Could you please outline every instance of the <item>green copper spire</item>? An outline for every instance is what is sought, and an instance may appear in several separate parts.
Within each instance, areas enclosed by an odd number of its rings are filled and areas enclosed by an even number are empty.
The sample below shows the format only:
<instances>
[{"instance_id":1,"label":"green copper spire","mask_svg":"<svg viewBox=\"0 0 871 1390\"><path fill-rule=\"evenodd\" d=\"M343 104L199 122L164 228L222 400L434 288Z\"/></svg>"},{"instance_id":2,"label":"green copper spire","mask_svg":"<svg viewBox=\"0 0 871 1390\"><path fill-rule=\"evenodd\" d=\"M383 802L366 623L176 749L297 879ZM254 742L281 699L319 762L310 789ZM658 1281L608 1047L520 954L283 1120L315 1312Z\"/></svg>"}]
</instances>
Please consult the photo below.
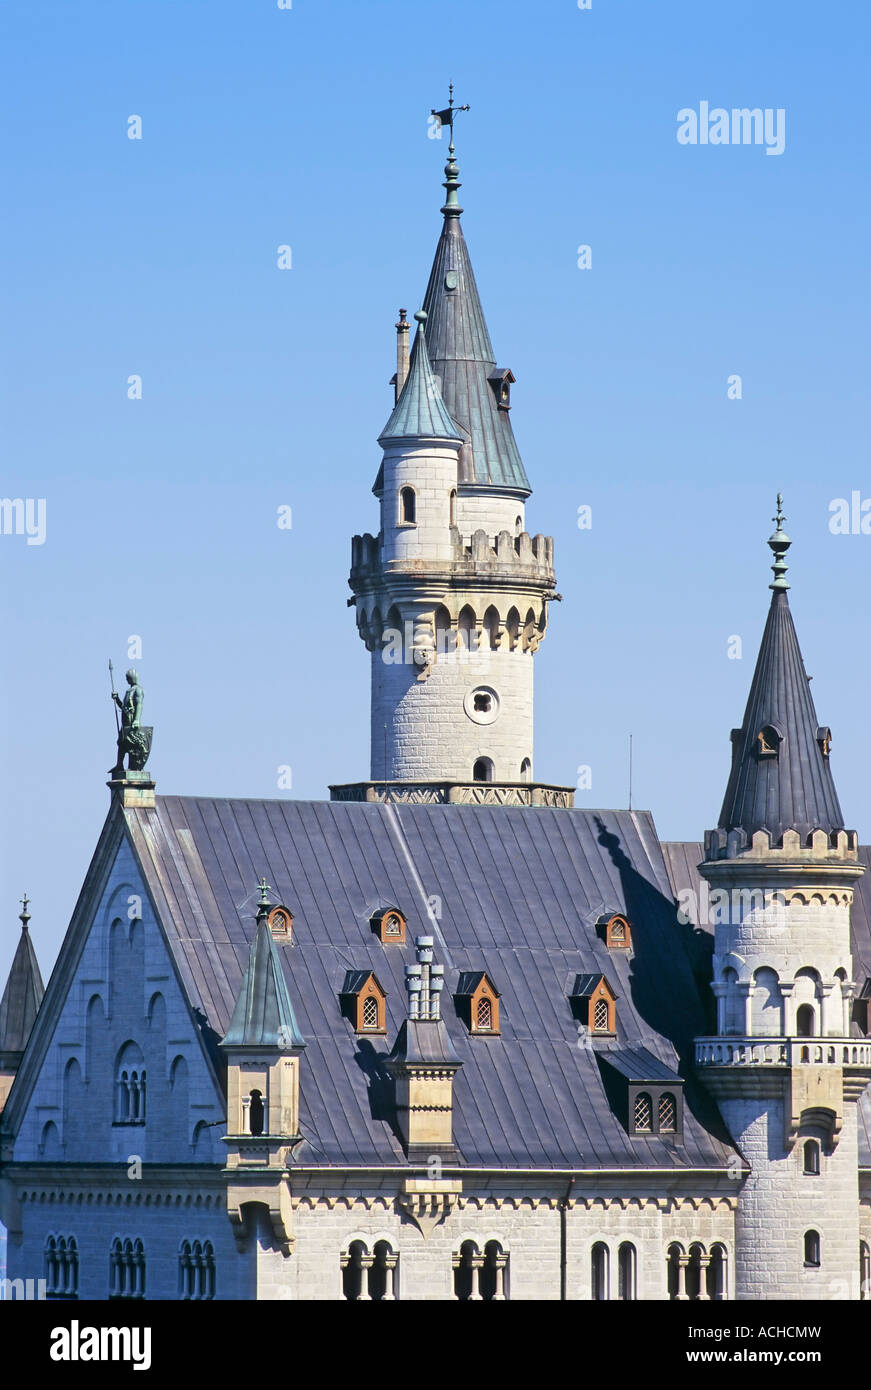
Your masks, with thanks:
<instances>
[{"instance_id":1,"label":"green copper spire","mask_svg":"<svg viewBox=\"0 0 871 1390\"><path fill-rule=\"evenodd\" d=\"M441 210L445 218L460 216L463 210L458 202L458 190L461 185L458 176L458 166L455 159L455 150L453 138L453 126L455 114L460 111L469 111L469 105L455 106L453 96L453 83L449 83L449 107L439 111L431 108L431 114L438 118L442 126L448 125L450 129L450 138L448 158L445 168L445 178L446 200Z\"/></svg>"},{"instance_id":2,"label":"green copper spire","mask_svg":"<svg viewBox=\"0 0 871 1390\"><path fill-rule=\"evenodd\" d=\"M777 498L777 512L775 518L776 530L769 539L768 544L774 556L774 561L772 568L775 578L769 586L773 591L785 591L790 587L785 580L787 569L784 556L791 545L791 541L782 528L782 524L785 518L782 512L782 494L778 493Z\"/></svg>"}]
</instances>

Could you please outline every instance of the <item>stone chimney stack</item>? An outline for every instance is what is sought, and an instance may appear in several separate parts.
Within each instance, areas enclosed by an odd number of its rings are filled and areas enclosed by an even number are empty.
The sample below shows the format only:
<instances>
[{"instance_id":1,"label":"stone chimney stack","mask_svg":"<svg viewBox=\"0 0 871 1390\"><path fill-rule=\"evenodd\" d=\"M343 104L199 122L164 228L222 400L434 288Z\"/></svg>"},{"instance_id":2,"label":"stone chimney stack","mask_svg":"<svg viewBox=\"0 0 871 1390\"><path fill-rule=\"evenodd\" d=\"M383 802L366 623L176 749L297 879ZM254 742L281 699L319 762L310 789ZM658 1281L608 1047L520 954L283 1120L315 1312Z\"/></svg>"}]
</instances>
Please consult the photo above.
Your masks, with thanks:
<instances>
[{"instance_id":1,"label":"stone chimney stack","mask_svg":"<svg viewBox=\"0 0 871 1390\"><path fill-rule=\"evenodd\" d=\"M409 997L408 1014L386 1065L396 1082L396 1101L400 1127L410 1161L440 1153L451 1157L455 1153L452 1124L454 1075L462 1064L453 1048L440 1012L440 999L444 984L444 965L433 963L433 937L421 936L416 939L416 962L406 966L406 985Z\"/></svg>"}]
</instances>

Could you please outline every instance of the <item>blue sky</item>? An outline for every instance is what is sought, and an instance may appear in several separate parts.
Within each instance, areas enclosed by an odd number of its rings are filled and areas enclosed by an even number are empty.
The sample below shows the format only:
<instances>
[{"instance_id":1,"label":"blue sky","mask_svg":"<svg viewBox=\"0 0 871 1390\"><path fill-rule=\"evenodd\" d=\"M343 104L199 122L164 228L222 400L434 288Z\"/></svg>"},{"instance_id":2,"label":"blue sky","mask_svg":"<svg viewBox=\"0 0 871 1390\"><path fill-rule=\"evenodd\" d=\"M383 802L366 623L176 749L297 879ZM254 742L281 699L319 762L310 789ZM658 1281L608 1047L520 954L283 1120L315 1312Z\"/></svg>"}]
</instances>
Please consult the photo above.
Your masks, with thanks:
<instances>
[{"instance_id":1,"label":"blue sky","mask_svg":"<svg viewBox=\"0 0 871 1390\"><path fill-rule=\"evenodd\" d=\"M14 950L19 896L31 894L34 938L46 972L58 949L109 803L105 782L115 749L106 660L126 669L128 637L138 635L158 790L172 794L324 797L327 784L368 775L368 659L345 605L351 534L376 527L377 436L389 412L396 309L419 307L439 229L445 143L427 138L427 112L445 101L448 80L471 109L457 124L465 229L498 360L515 371L512 419L533 489L528 524L555 536L560 604L537 662L536 777L573 784L580 763L593 769L578 805L626 805L628 732L634 733L634 804L652 809L663 838L697 838L716 821L769 596L768 537L777 489L785 491L793 606L820 718L834 729L833 765L847 821L869 837L866 600L871 537L830 534L830 500L871 491L866 442L869 201L866 106L869 18L860 5L736 1L727 7L617 0L421 4L252 0L7 0L0 21L3 339L0 360L3 495L46 499L46 543L0 535L3 638L0 683L0 977ZM772 158L759 146L680 146L676 112L700 104L785 109L786 151ZM293 767L293 791L278 792L279 766ZM293 507L293 530L277 529L278 506ZM142 400L127 400L129 375L142 376ZM593 507L592 530L577 529L579 505ZM592 246L592 269L577 269L578 245ZM742 376L742 400L726 398L730 374ZM281 244L292 246L292 270L276 268ZM129 116L142 117L142 140L127 139ZM728 638L738 634L744 659L727 659Z\"/></svg>"}]
</instances>

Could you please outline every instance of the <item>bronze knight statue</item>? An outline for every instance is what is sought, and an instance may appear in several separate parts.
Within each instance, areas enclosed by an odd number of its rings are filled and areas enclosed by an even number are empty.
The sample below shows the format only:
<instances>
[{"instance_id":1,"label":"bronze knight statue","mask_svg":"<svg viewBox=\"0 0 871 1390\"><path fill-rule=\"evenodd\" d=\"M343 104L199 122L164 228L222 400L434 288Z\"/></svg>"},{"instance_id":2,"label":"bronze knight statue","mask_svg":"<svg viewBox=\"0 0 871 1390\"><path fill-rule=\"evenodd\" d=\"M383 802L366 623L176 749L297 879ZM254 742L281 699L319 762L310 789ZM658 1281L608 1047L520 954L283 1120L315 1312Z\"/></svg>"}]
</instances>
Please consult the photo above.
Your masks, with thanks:
<instances>
[{"instance_id":1,"label":"bronze knight statue","mask_svg":"<svg viewBox=\"0 0 871 1390\"><path fill-rule=\"evenodd\" d=\"M126 674L128 688L122 699L112 687L111 697L122 714L118 730L117 745L118 750L116 766L111 770L111 777L124 778L124 756L128 756L128 771L141 772L144 768L150 752L154 727L141 725L141 715L145 692L139 683L136 671L131 668Z\"/></svg>"}]
</instances>

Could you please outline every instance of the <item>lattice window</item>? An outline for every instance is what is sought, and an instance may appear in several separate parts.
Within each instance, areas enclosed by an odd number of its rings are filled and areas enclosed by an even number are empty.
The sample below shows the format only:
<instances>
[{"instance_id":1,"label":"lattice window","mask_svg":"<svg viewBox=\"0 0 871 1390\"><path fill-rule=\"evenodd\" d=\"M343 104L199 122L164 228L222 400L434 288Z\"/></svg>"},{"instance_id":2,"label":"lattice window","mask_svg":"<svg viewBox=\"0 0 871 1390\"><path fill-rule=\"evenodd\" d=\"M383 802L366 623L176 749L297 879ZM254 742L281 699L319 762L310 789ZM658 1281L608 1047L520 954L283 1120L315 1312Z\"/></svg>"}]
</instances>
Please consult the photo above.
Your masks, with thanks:
<instances>
[{"instance_id":1,"label":"lattice window","mask_svg":"<svg viewBox=\"0 0 871 1390\"><path fill-rule=\"evenodd\" d=\"M634 1127L637 1132L649 1132L652 1127L652 1108L650 1095L646 1093L640 1093L636 1095L634 1106Z\"/></svg>"},{"instance_id":2,"label":"lattice window","mask_svg":"<svg viewBox=\"0 0 871 1390\"><path fill-rule=\"evenodd\" d=\"M396 938L402 936L402 925L399 917L395 914L389 914L385 921L384 932L385 937Z\"/></svg>"},{"instance_id":3,"label":"lattice window","mask_svg":"<svg viewBox=\"0 0 871 1390\"><path fill-rule=\"evenodd\" d=\"M676 1121L677 1115L675 1099L671 1093L664 1093L660 1096L658 1106L659 1128L660 1132L673 1132L676 1128Z\"/></svg>"},{"instance_id":4,"label":"lattice window","mask_svg":"<svg viewBox=\"0 0 871 1390\"><path fill-rule=\"evenodd\" d=\"M492 1028L492 1004L490 999L483 995L478 1001L477 1006L477 1028L488 1030Z\"/></svg>"},{"instance_id":5,"label":"lattice window","mask_svg":"<svg viewBox=\"0 0 871 1390\"><path fill-rule=\"evenodd\" d=\"M378 1002L376 998L372 996L368 996L364 1001L362 1014L363 1028L369 1030L377 1030L379 1025L379 1015Z\"/></svg>"},{"instance_id":6,"label":"lattice window","mask_svg":"<svg viewBox=\"0 0 871 1390\"><path fill-rule=\"evenodd\" d=\"M613 942L622 944L625 940L626 932L625 924L619 919L615 919L611 925L611 937Z\"/></svg>"},{"instance_id":7,"label":"lattice window","mask_svg":"<svg viewBox=\"0 0 871 1390\"><path fill-rule=\"evenodd\" d=\"M594 1029L597 1031L608 1031L609 1027L609 1011L608 1002L604 999L597 999L594 1006Z\"/></svg>"}]
</instances>

